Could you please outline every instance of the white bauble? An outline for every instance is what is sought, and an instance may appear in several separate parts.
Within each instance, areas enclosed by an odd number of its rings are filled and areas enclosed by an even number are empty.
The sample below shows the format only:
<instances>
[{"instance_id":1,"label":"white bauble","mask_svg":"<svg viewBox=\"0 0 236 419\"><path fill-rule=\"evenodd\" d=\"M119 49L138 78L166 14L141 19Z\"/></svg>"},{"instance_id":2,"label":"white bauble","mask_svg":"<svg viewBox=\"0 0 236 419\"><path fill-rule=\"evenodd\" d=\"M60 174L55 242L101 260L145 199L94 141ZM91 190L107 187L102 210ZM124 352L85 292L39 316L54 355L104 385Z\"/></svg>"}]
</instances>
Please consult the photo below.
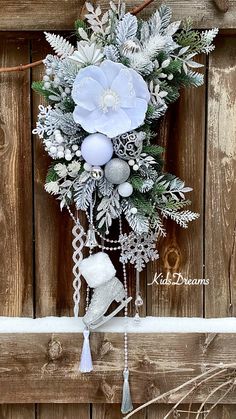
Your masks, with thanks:
<instances>
[{"instance_id":1,"label":"white bauble","mask_svg":"<svg viewBox=\"0 0 236 419\"><path fill-rule=\"evenodd\" d=\"M50 148L50 152L51 154L55 154L57 151L57 147L55 146L51 146Z\"/></svg>"},{"instance_id":2,"label":"white bauble","mask_svg":"<svg viewBox=\"0 0 236 419\"><path fill-rule=\"evenodd\" d=\"M106 164L105 169L105 176L107 180L111 183L116 184L121 184L123 183L129 178L130 174L130 168L127 162L118 158L113 158Z\"/></svg>"},{"instance_id":3,"label":"white bauble","mask_svg":"<svg viewBox=\"0 0 236 419\"><path fill-rule=\"evenodd\" d=\"M65 160L70 161L72 160L72 155L70 153L66 153L68 154L65 154Z\"/></svg>"},{"instance_id":4,"label":"white bauble","mask_svg":"<svg viewBox=\"0 0 236 419\"><path fill-rule=\"evenodd\" d=\"M110 138L104 135L99 133L95 133L88 136L83 140L81 147L81 152L82 156L86 162L94 166L100 166L105 164L111 159L113 152L113 146Z\"/></svg>"},{"instance_id":5,"label":"white bauble","mask_svg":"<svg viewBox=\"0 0 236 419\"><path fill-rule=\"evenodd\" d=\"M57 158L62 159L60 158L64 158L64 152L62 151L58 151L57 154Z\"/></svg>"},{"instance_id":6,"label":"white bauble","mask_svg":"<svg viewBox=\"0 0 236 419\"><path fill-rule=\"evenodd\" d=\"M132 195L133 191L133 187L129 182L125 182L121 184L118 187L118 192L120 196L125 197L130 197L128 196Z\"/></svg>"}]
</instances>

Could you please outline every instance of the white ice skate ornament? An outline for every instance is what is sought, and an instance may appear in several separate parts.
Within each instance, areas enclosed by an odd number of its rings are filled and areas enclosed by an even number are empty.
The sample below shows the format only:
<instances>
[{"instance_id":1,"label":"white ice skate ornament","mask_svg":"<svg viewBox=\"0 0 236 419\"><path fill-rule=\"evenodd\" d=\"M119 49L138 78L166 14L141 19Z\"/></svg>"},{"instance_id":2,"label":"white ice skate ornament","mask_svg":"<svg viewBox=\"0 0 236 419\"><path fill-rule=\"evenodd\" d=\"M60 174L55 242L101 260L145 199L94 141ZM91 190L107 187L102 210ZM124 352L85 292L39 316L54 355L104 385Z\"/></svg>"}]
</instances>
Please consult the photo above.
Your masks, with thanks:
<instances>
[{"instance_id":1,"label":"white ice skate ornament","mask_svg":"<svg viewBox=\"0 0 236 419\"><path fill-rule=\"evenodd\" d=\"M97 328L112 318L120 311L131 301L132 297L126 298L126 295L124 287L120 280L115 276L116 271L108 255L103 252L98 252L83 260L80 264L80 271L90 288L93 288L93 295L83 320L85 324L89 329L93 329ZM120 304L113 312L106 316L104 315L113 301L115 301Z\"/></svg>"}]
</instances>

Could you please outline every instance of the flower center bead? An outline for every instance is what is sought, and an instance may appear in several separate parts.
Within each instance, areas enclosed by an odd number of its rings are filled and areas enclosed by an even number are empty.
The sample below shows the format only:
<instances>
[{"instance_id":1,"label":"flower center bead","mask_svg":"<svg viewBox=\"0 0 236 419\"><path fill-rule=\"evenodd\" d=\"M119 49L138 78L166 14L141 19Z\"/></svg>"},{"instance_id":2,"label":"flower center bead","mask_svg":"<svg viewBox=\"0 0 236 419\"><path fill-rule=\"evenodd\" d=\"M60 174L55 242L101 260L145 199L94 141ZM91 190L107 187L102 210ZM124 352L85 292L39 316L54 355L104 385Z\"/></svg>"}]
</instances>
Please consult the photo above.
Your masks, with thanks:
<instances>
[{"instance_id":1,"label":"flower center bead","mask_svg":"<svg viewBox=\"0 0 236 419\"><path fill-rule=\"evenodd\" d=\"M103 112L108 112L109 109L115 110L118 108L120 101L118 94L114 91L110 89L106 90L105 90L101 98L101 101L100 106Z\"/></svg>"}]
</instances>

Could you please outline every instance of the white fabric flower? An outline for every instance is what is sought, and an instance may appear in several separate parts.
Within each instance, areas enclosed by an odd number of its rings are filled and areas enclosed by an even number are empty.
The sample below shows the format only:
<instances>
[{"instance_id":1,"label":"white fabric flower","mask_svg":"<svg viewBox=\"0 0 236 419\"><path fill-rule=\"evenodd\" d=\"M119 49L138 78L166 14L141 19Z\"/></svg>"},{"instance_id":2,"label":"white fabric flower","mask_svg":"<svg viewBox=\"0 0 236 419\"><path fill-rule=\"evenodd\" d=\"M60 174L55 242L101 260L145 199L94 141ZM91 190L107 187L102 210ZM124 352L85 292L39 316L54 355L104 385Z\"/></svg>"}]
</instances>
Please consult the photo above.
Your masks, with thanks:
<instances>
[{"instance_id":1,"label":"white fabric flower","mask_svg":"<svg viewBox=\"0 0 236 419\"><path fill-rule=\"evenodd\" d=\"M96 65L100 63L104 57L101 48L94 43L90 44L89 42L85 41L80 41L77 45L77 50L74 51L74 52L69 58L75 62L81 65L88 65L92 64Z\"/></svg>"},{"instance_id":2,"label":"white fabric flower","mask_svg":"<svg viewBox=\"0 0 236 419\"><path fill-rule=\"evenodd\" d=\"M58 176L62 178L66 176L67 174L67 168L65 164L59 163L55 165L54 168L54 169Z\"/></svg>"},{"instance_id":3,"label":"white fabric flower","mask_svg":"<svg viewBox=\"0 0 236 419\"><path fill-rule=\"evenodd\" d=\"M77 161L72 161L68 166L68 171L70 176L73 177L77 176L78 173L81 167L81 163Z\"/></svg>"},{"instance_id":4,"label":"white fabric flower","mask_svg":"<svg viewBox=\"0 0 236 419\"><path fill-rule=\"evenodd\" d=\"M59 185L57 181L51 181L45 184L45 190L49 193L53 195L54 195L58 194L60 189Z\"/></svg>"},{"instance_id":5,"label":"white fabric flower","mask_svg":"<svg viewBox=\"0 0 236 419\"><path fill-rule=\"evenodd\" d=\"M137 128L143 124L150 96L147 85L141 76L134 70L126 67L122 64L113 62L109 60L104 60L100 66L89 66L80 70L74 82L72 93L72 97L76 105L73 115L75 122L81 125L84 130L90 133L98 132L106 135L111 138Z\"/></svg>"}]
</instances>

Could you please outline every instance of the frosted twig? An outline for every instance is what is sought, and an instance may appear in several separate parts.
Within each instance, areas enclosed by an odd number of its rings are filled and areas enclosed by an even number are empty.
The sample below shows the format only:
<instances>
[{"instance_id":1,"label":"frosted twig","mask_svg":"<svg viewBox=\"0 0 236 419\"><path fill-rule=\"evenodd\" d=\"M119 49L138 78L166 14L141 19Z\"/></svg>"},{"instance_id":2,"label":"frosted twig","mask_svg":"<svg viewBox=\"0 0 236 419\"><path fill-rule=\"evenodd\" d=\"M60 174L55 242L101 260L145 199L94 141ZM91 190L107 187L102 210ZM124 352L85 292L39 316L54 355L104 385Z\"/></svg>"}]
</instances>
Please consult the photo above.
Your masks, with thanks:
<instances>
[{"instance_id":1,"label":"frosted twig","mask_svg":"<svg viewBox=\"0 0 236 419\"><path fill-rule=\"evenodd\" d=\"M227 371L227 369L222 369L222 370L215 372L217 373L212 374L208 377L200 381L193 386L188 392L184 394L181 398L171 409L165 416L163 419L167 419L170 415L172 413L176 410L176 409L188 395L195 391L204 383L208 381L218 375L223 373ZM196 413L198 413L197 411Z\"/></svg>"},{"instance_id":2,"label":"frosted twig","mask_svg":"<svg viewBox=\"0 0 236 419\"><path fill-rule=\"evenodd\" d=\"M213 395L219 390L224 387L232 383L234 386L235 384L235 379L231 379L227 381L218 386L211 391L202 403L198 410L198 412L196 418L197 419L199 419L201 412L203 408L207 402L211 397ZM226 393L227 395L227 392ZM218 405L218 402L217 403Z\"/></svg>"},{"instance_id":3,"label":"frosted twig","mask_svg":"<svg viewBox=\"0 0 236 419\"><path fill-rule=\"evenodd\" d=\"M149 401L135 409L123 418L127 419L131 417L139 411L150 405L175 393L189 385L195 383L200 379L207 376L208 375L214 373L220 369L223 373L224 372L228 369L236 367L236 363L226 364L220 363L220 364L197 376L189 380L177 387L168 391Z\"/></svg>"},{"instance_id":4,"label":"frosted twig","mask_svg":"<svg viewBox=\"0 0 236 419\"><path fill-rule=\"evenodd\" d=\"M41 65L43 62L43 60L40 60L38 61L23 65L21 64L17 66L11 67L6 67L0 68L0 73L6 72L10 72L23 71L28 69L34 67Z\"/></svg>"},{"instance_id":5,"label":"frosted twig","mask_svg":"<svg viewBox=\"0 0 236 419\"><path fill-rule=\"evenodd\" d=\"M140 4L142 5L137 6L130 11L131 14L136 15L149 5L149 4L153 2L155 0L146 0L142 3Z\"/></svg>"},{"instance_id":6,"label":"frosted twig","mask_svg":"<svg viewBox=\"0 0 236 419\"><path fill-rule=\"evenodd\" d=\"M212 405L210 409L208 411L206 416L204 417L207 418L212 410L220 403L233 388L235 385L235 380L234 380L230 387L226 390L220 398L216 401L214 405ZM203 414L203 411L202 412Z\"/></svg>"}]
</instances>

